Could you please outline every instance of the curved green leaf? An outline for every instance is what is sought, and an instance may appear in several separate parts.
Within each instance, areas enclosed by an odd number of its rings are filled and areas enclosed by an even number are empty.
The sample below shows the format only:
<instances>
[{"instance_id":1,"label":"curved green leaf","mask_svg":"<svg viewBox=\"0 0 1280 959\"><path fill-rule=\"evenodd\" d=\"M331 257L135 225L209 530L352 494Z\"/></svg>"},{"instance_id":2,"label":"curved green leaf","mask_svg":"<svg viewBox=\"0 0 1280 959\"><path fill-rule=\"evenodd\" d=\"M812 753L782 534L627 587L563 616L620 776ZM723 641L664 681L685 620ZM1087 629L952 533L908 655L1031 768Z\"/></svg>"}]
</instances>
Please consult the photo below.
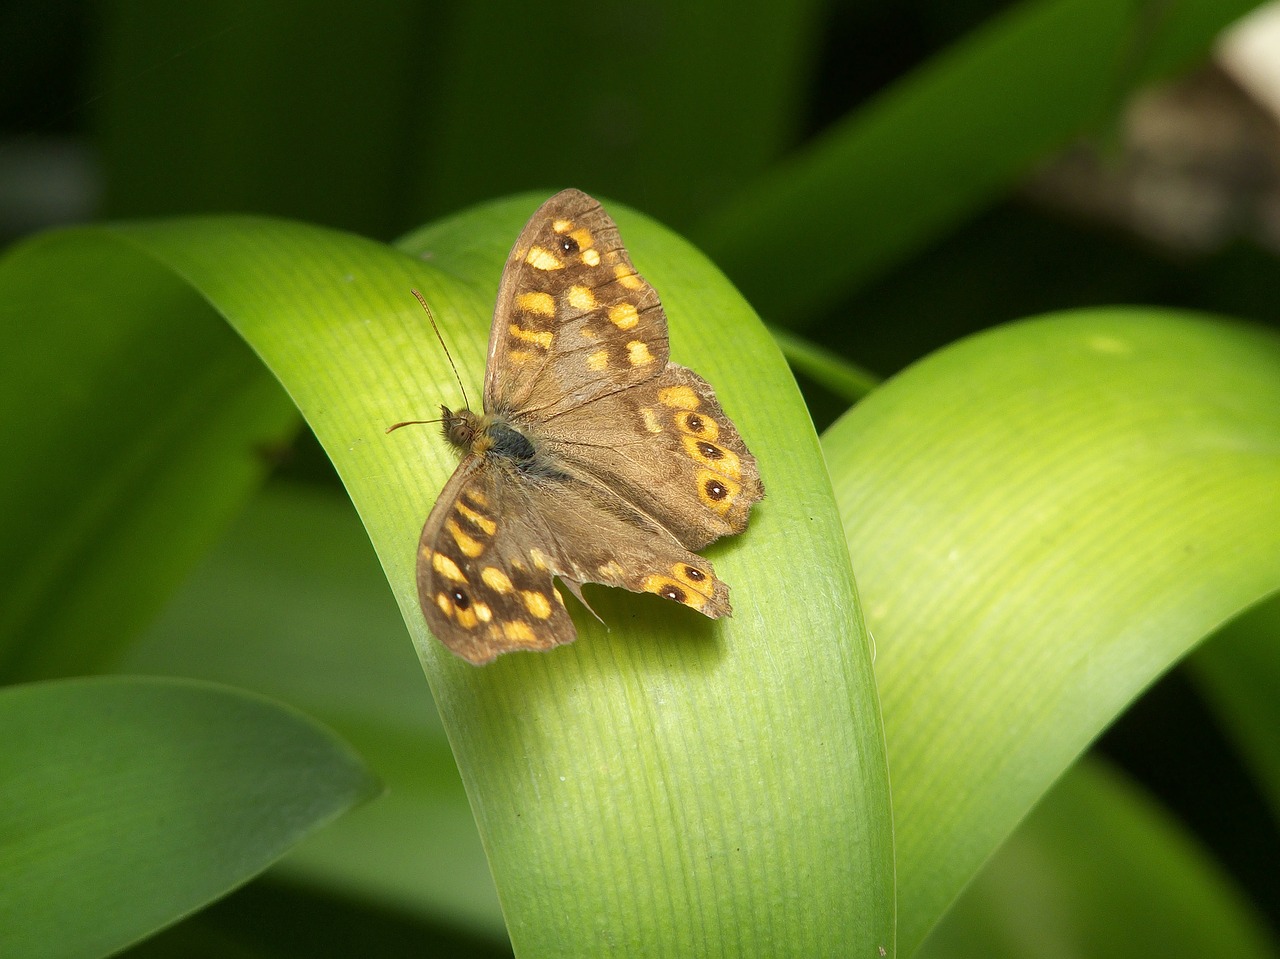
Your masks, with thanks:
<instances>
[{"instance_id":1,"label":"curved green leaf","mask_svg":"<svg viewBox=\"0 0 1280 959\"><path fill-rule=\"evenodd\" d=\"M254 876L305 836L376 791L375 784L351 748L301 715L258 697L202 683L127 678L111 678L30 684L0 691L0 954L34 959L106 955L184 916Z\"/></svg>"},{"instance_id":2,"label":"curved green leaf","mask_svg":"<svg viewBox=\"0 0 1280 959\"><path fill-rule=\"evenodd\" d=\"M1159 956L1163 959L1197 959L1210 955L1263 958L1277 955L1261 922L1241 893L1167 813L1105 762L1087 757L1069 770L993 857L916 954L919 959L1038 959L1047 955L1086 956L1092 959L1129 959L1136 956Z\"/></svg>"},{"instance_id":3,"label":"curved green leaf","mask_svg":"<svg viewBox=\"0 0 1280 959\"><path fill-rule=\"evenodd\" d=\"M493 884L458 772L402 621L363 527L343 493L275 482L263 489L118 667L121 672L191 676L249 689L289 703L324 722L353 744L387 787L385 796L305 841L275 869L306 884L397 908L503 941L506 935Z\"/></svg>"},{"instance_id":4,"label":"curved green leaf","mask_svg":"<svg viewBox=\"0 0 1280 959\"><path fill-rule=\"evenodd\" d=\"M100 668L144 624L214 540L270 466L269 450L296 430L297 413L266 370L187 285L165 268L94 233L68 232L39 237L6 253L0 261L0 425L6 446L0 465L0 500L9 505L0 518L0 678L46 677Z\"/></svg>"},{"instance_id":5,"label":"curved green leaf","mask_svg":"<svg viewBox=\"0 0 1280 959\"><path fill-rule=\"evenodd\" d=\"M736 617L716 625L650 598L596 591L592 601L612 630L579 617L580 642L547 655L513 655L481 670L458 662L425 633L412 578L418 528L455 461L433 429L384 434L385 426L458 400L452 373L408 289L422 288L445 329L463 378L478 396L489 313L505 251L537 200L526 198L484 208L414 237L415 257L359 238L288 223L239 218L135 225L77 232L163 262L214 304L277 374L330 453L369 531L421 655L480 826L513 942L521 955L733 951L809 956L892 945L892 870L886 780L874 688L838 521L816 438L777 349L734 290L694 249L642 218L615 210L637 264L661 292L671 320L674 354L707 376L758 455L768 494L746 534L708 551L734 592ZM469 236L452 256L449 241Z\"/></svg>"},{"instance_id":6,"label":"curved green leaf","mask_svg":"<svg viewBox=\"0 0 1280 959\"><path fill-rule=\"evenodd\" d=\"M1202 637L1280 584L1280 338L1265 331L1159 311L1097 310L1021 323L961 342L906 371L851 411L823 438L873 636L893 784L902 953L909 954L975 870L1079 751L1143 688Z\"/></svg>"}]
</instances>

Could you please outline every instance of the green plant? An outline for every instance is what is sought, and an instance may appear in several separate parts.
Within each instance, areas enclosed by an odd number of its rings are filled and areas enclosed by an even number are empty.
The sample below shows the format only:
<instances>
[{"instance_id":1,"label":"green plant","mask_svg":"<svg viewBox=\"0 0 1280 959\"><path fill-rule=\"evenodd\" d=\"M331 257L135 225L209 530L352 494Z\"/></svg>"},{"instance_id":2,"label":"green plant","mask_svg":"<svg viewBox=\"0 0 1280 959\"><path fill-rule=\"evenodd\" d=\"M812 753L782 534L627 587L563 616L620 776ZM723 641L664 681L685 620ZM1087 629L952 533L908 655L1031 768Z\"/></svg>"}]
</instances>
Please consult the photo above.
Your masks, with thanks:
<instances>
[{"instance_id":1,"label":"green plant","mask_svg":"<svg viewBox=\"0 0 1280 959\"><path fill-rule=\"evenodd\" d=\"M1265 790L1278 795L1270 697L1277 672L1272 595L1280 576L1280 336L1261 328L1159 307L1068 311L999 327L937 351L870 393L819 438L782 357L746 302L697 248L651 220L610 202L639 269L656 285L671 316L673 353L706 375L758 455L768 494L747 532L709 553L735 592L736 616L721 631L648 599L597 591L592 598L610 631L579 617L580 642L548 656L512 656L480 671L454 661L424 632L411 579L417 529L453 462L432 431L381 431L457 398L455 379L408 290L422 288L442 322L468 388L478 384L493 292L510 240L543 194L525 194L434 221L391 246L299 222L229 216L87 226L32 238L0 260L6 501L23 504L0 524L0 640L9 718L62 735L0 748L8 794L33 802L21 770L43 751L73 746L54 790L89 792L104 773L82 763L84 741L64 731L95 727L111 690L213 705L310 742L287 749L313 759L288 798L259 799L219 765L166 764L207 724L225 752L270 766L282 747L256 751L235 722L227 740L208 722L158 722L175 735L138 774L227 790L231 836L264 800L297 812L233 870L173 898L167 915L139 890L115 940L86 945L15 917L0 924L30 955L90 955L142 936L251 876L292 840L370 790L333 737L239 694L152 680L23 681L106 670L202 677L261 691L319 717L353 743L390 786L389 795L303 843L276 874L348 905L341 917L309 915L335 954L415 949L432 919L469 930L477 953L500 951L505 934L520 955L1044 954L1053 943L1118 955L1174 950L1275 954L1247 900L1159 811L1095 759L1075 770L1071 762L1151 682L1224 624L1257 607L1199 654L1198 671ZM735 92L773 108L729 143L699 145L688 168L725 171L733 186L688 231L766 316L835 343L847 329L839 303L1000 193L1029 161L1104 115L1126 88L1184 64L1242 4L1177 3L1153 19L1142 5L1061 0L1021 6L944 54L788 163L765 167L787 110L773 82ZM224 905L138 948L159 953L296 954ZM323 446L360 514L363 533L332 490L278 480L243 507L295 427L296 407ZM801 9L752 20L752 48L791 77L812 15ZM859 398L867 378L792 335L781 340L791 361L848 403ZM456 135L431 159L464 198L500 188L462 162L483 137ZM520 35L518 17L483 29L462 12L452 27L463 80L471 43ZM147 854L181 874L218 857L192 856L182 836L203 835L199 817ZM432 129L456 132L489 101L460 80ZM960 890L1065 771L1065 779L928 941ZM437 720L366 545L371 539L432 687ZM654 186L652 209L702 212L685 179ZM145 163L114 183L116 206L147 210ZM423 924L399 946L386 918L359 912L360 903L396 909ZM1103 867L1073 858L1071 827L1088 827ZM266 142L273 177L285 177L297 144ZM624 88L634 108L660 104L667 91ZM106 129L152 121L111 104ZM75 851L45 864L75 888ZM33 860L0 857L0 890ZM0 804L0 836L22 834L12 804ZM530 141L549 128L540 114L520 136ZM186 580L157 623L153 611Z\"/></svg>"}]
</instances>

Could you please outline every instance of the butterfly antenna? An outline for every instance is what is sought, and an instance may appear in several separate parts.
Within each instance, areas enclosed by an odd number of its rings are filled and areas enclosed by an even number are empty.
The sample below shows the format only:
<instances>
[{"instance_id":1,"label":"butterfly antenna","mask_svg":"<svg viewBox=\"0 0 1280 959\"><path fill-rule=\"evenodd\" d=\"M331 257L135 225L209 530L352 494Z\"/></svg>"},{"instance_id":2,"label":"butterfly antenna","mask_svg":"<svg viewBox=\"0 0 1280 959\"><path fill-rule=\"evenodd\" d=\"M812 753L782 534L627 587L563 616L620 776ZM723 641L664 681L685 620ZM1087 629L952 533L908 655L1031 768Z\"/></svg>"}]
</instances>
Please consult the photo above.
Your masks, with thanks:
<instances>
[{"instance_id":1,"label":"butterfly antenna","mask_svg":"<svg viewBox=\"0 0 1280 959\"><path fill-rule=\"evenodd\" d=\"M470 409L470 404L462 381L450 353L434 319L433 312L422 294L416 289L412 289L412 292L427 313L430 324L438 339L454 373L464 399L465 408Z\"/></svg>"},{"instance_id":2,"label":"butterfly antenna","mask_svg":"<svg viewBox=\"0 0 1280 959\"><path fill-rule=\"evenodd\" d=\"M470 410L469 398L466 393L465 388L450 353L434 319L433 312L422 294L416 289L411 289L412 293L427 313L429 321L452 368L463 396L465 407ZM402 421L387 427L384 432L389 433L400 428L410 425L420 425L444 422L443 418L425 420Z\"/></svg>"}]
</instances>

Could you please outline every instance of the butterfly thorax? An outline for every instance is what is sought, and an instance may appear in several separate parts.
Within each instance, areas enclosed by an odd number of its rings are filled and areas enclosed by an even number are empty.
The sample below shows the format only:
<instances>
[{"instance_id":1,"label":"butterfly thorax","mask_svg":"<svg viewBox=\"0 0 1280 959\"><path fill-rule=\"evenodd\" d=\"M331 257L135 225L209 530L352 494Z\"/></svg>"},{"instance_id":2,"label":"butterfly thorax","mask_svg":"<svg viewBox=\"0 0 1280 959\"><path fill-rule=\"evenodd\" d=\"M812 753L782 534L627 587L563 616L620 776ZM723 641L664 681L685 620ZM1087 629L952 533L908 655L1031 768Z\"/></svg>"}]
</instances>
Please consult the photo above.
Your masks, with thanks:
<instances>
[{"instance_id":1,"label":"butterfly thorax","mask_svg":"<svg viewBox=\"0 0 1280 959\"><path fill-rule=\"evenodd\" d=\"M538 459L536 448L529 438L503 416L491 414L479 415L469 409L453 411L442 405L442 427L445 437L451 444L467 453L482 455L487 454L506 458L521 468L528 468Z\"/></svg>"}]
</instances>

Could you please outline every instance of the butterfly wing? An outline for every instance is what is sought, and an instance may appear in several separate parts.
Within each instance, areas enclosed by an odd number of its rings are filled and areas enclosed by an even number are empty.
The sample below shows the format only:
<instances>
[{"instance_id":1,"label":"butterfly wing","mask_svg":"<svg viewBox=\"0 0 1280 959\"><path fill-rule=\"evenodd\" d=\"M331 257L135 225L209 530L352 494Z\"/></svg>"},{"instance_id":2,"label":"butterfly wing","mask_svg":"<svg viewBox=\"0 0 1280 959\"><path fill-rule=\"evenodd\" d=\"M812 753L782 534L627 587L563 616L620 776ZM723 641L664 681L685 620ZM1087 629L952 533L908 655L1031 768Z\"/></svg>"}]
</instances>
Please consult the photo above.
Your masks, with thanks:
<instances>
[{"instance_id":1,"label":"butterfly wing","mask_svg":"<svg viewBox=\"0 0 1280 959\"><path fill-rule=\"evenodd\" d=\"M672 363L659 377L617 393L606 395L538 426L542 443L549 458L580 476L590 477L605 491L655 521L689 549L696 550L722 536L743 531L752 505L763 497L763 490L755 460L720 406L710 385L694 372Z\"/></svg>"},{"instance_id":2,"label":"butterfly wing","mask_svg":"<svg viewBox=\"0 0 1280 959\"><path fill-rule=\"evenodd\" d=\"M576 630L552 578L557 576L580 600L582 584L597 583L663 596L714 618L731 613L727 586L717 578L711 563L682 546L663 526L588 478L567 473L533 476L522 474L500 457L473 454L465 459L443 491L421 534L418 570L419 599L430 630L456 654L477 665L492 661L498 654L518 650L544 650L576 639Z\"/></svg>"},{"instance_id":3,"label":"butterfly wing","mask_svg":"<svg viewBox=\"0 0 1280 959\"><path fill-rule=\"evenodd\" d=\"M502 276L491 330L484 390L485 410L513 415L524 423L543 421L602 396L646 381L660 374L668 362L667 321L656 292L635 270L622 244L616 225L595 200L578 190L566 190L550 198L532 216L514 245Z\"/></svg>"},{"instance_id":4,"label":"butterfly wing","mask_svg":"<svg viewBox=\"0 0 1280 959\"><path fill-rule=\"evenodd\" d=\"M477 665L492 661L500 653L516 650L544 650L574 640L576 632L559 593L552 584L552 569L540 547L548 536L507 463L494 457L472 454L464 459L437 499L421 533L417 571L420 605L431 632L456 654Z\"/></svg>"}]
</instances>

